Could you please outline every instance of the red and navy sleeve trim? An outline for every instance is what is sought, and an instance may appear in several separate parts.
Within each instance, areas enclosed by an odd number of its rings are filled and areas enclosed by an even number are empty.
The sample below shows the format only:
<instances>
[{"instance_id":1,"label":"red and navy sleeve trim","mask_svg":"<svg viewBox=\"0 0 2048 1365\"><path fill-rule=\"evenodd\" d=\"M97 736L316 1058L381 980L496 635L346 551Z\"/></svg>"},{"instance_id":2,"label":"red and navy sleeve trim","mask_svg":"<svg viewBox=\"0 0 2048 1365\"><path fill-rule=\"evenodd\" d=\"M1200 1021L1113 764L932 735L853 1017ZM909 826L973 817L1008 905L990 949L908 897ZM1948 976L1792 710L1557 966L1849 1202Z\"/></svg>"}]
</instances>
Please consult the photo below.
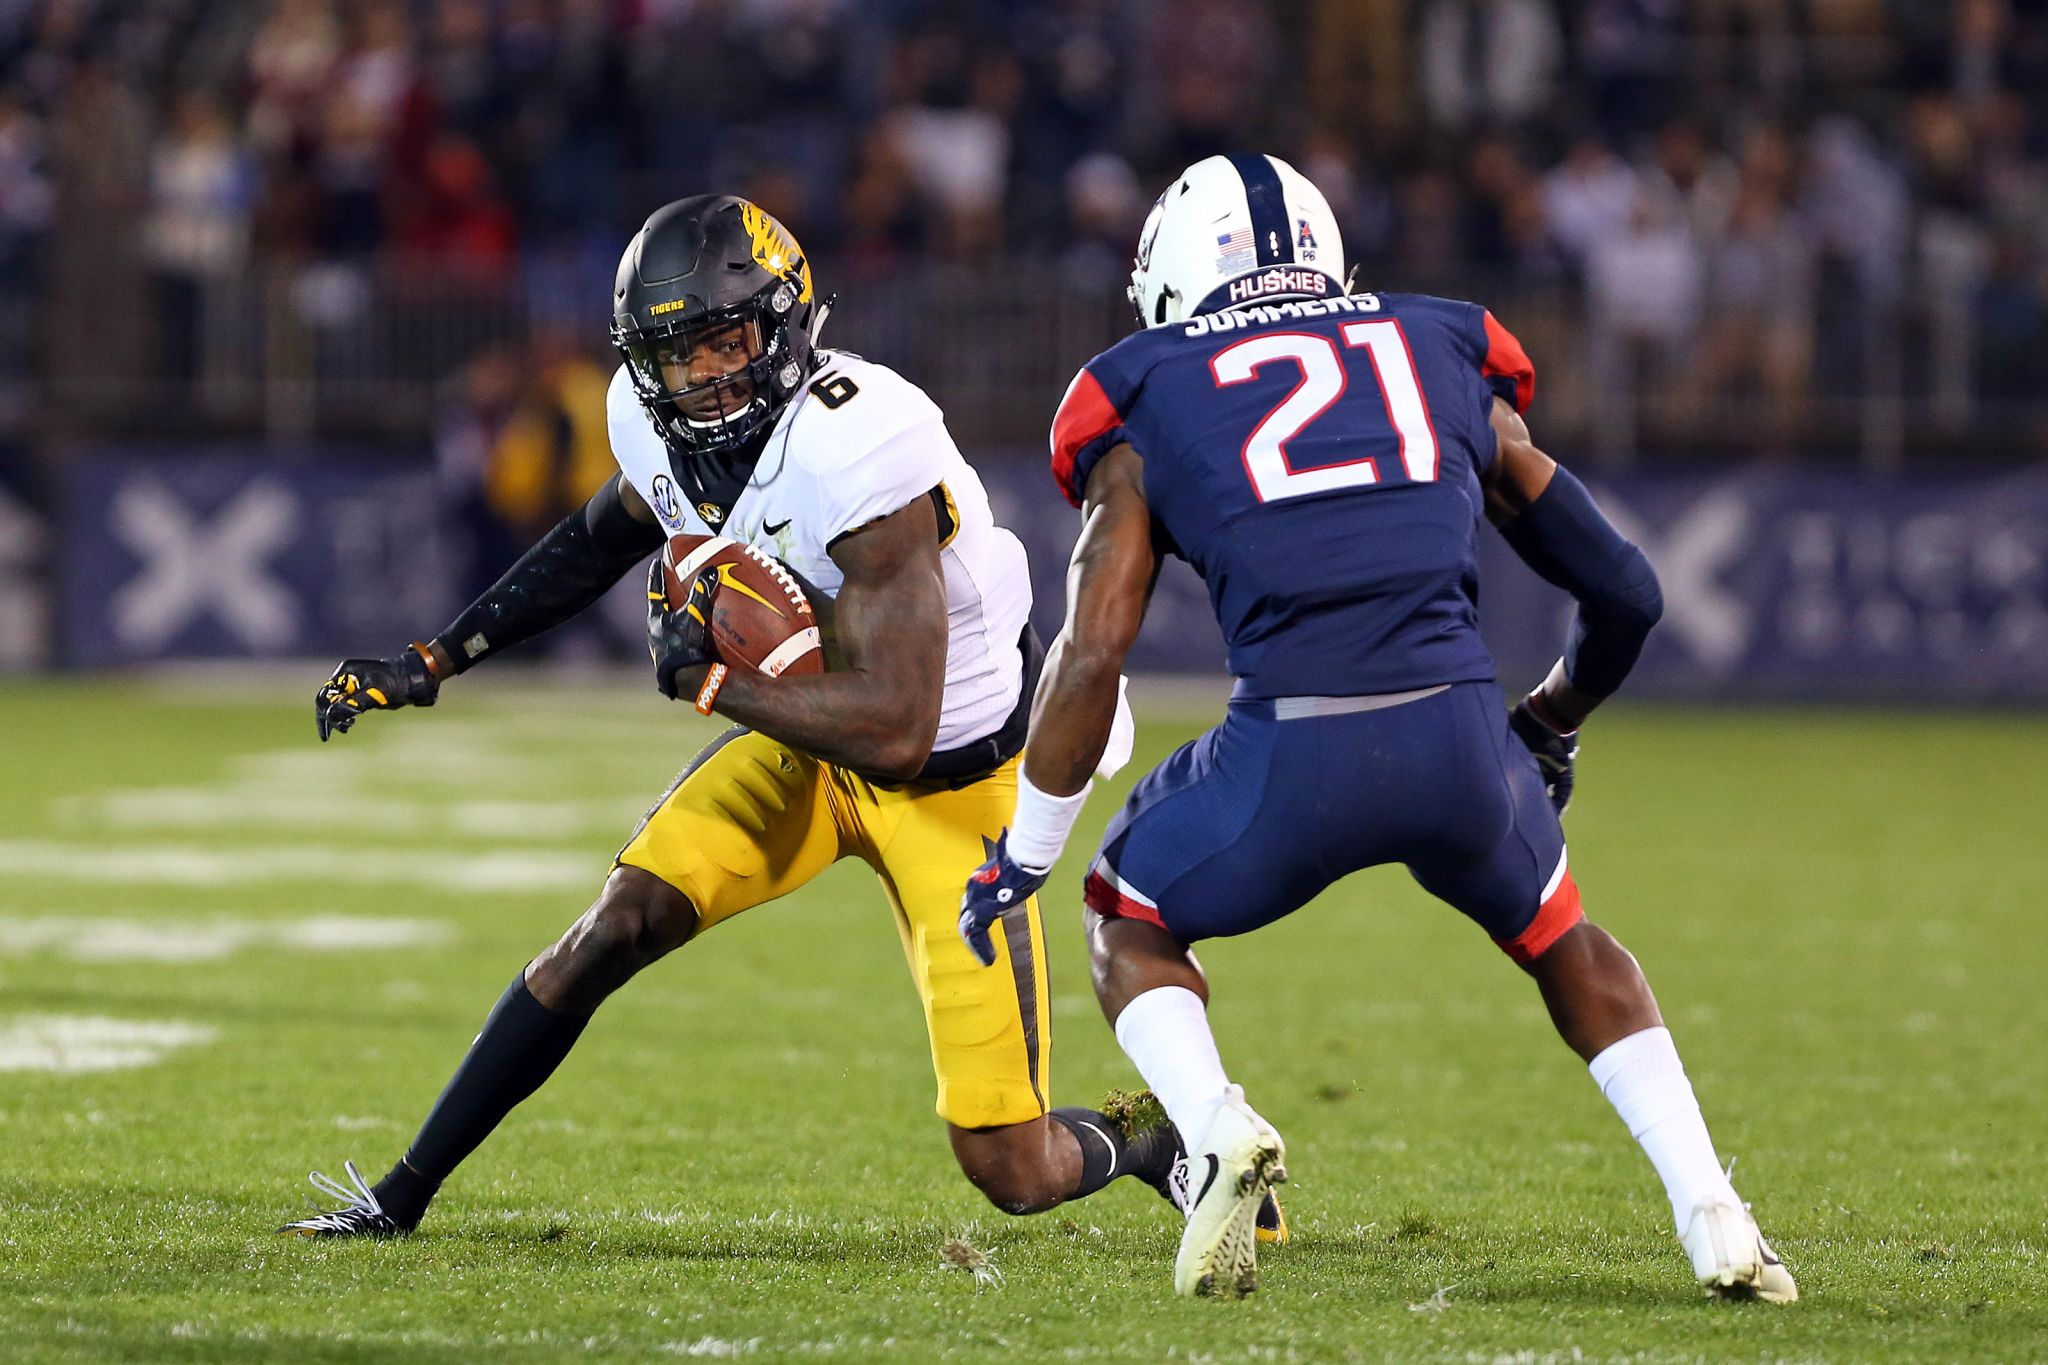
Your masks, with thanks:
<instances>
[{"instance_id":1,"label":"red and navy sleeve trim","mask_svg":"<svg viewBox=\"0 0 2048 1365\"><path fill-rule=\"evenodd\" d=\"M1535 385L1533 365L1520 343L1488 310L1482 313L1486 348L1481 364L1482 373L1494 394L1510 404L1517 413L1526 413L1533 400Z\"/></svg>"},{"instance_id":2,"label":"red and navy sleeve trim","mask_svg":"<svg viewBox=\"0 0 2048 1365\"><path fill-rule=\"evenodd\" d=\"M1075 377L1054 418L1051 435L1052 472L1063 494L1074 507L1080 507L1089 475L1104 453L1123 440L1123 417L1092 369L1084 367Z\"/></svg>"}]
</instances>

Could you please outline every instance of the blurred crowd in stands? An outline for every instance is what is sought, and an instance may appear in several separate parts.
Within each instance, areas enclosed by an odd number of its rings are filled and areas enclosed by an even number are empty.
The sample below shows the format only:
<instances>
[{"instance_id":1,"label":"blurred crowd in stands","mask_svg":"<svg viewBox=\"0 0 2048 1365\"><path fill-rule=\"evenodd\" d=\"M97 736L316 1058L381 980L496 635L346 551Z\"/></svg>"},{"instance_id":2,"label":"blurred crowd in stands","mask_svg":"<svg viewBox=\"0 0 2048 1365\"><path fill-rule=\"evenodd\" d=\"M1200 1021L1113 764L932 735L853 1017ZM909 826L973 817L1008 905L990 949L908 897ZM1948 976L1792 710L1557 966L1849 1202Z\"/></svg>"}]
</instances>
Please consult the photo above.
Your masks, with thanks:
<instances>
[{"instance_id":1,"label":"blurred crowd in stands","mask_svg":"<svg viewBox=\"0 0 2048 1365\"><path fill-rule=\"evenodd\" d=\"M845 291L939 259L1003 269L1039 261L1079 288L1119 289L1145 208L1175 169L1214 151L1264 148L1287 155L1333 198L1364 287L1565 295L1600 325L1586 334L1595 382L1629 364L1681 371L1697 401L1745 391L1775 412L1842 371L1868 370L1872 319L1900 314L1966 338L1967 373L1947 379L1970 403L2039 403L2038 360L2048 339L2048 0L662 0L0 0L0 377L0 422L27 402L39 366L183 374L204 289L275 262L520 281L546 334L597 337L604 288L624 237L660 201L709 186L744 192L784 218ZM145 299L156 322L119 335Z\"/></svg>"}]
</instances>

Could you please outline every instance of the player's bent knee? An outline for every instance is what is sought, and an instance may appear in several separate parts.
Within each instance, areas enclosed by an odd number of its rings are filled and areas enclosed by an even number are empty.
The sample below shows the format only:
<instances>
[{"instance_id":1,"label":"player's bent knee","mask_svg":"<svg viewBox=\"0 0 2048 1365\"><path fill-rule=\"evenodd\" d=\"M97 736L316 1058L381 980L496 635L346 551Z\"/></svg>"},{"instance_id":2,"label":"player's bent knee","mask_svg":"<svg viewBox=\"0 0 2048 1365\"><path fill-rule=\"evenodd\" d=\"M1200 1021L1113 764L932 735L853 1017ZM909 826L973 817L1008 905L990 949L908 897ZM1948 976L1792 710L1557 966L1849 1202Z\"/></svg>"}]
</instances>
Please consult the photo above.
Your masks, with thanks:
<instances>
[{"instance_id":1,"label":"player's bent knee","mask_svg":"<svg viewBox=\"0 0 2048 1365\"><path fill-rule=\"evenodd\" d=\"M995 1208L1018 1217L1050 1209L1061 1202L1067 1192L1051 1159L1049 1121L1042 1118L998 1128L969 1129L948 1125L954 1153L962 1172Z\"/></svg>"},{"instance_id":2,"label":"player's bent knee","mask_svg":"<svg viewBox=\"0 0 2048 1365\"><path fill-rule=\"evenodd\" d=\"M697 913L686 896L672 886L642 869L624 866L615 869L595 903L528 971L528 985L542 1002L556 1008L590 1009L640 970L686 941L696 929Z\"/></svg>"},{"instance_id":3,"label":"player's bent knee","mask_svg":"<svg viewBox=\"0 0 2048 1365\"><path fill-rule=\"evenodd\" d=\"M605 921L606 935L618 954L645 963L657 959L685 943L695 932L699 916L690 901L679 889L644 869L622 865L614 869L593 911Z\"/></svg>"}]
</instances>

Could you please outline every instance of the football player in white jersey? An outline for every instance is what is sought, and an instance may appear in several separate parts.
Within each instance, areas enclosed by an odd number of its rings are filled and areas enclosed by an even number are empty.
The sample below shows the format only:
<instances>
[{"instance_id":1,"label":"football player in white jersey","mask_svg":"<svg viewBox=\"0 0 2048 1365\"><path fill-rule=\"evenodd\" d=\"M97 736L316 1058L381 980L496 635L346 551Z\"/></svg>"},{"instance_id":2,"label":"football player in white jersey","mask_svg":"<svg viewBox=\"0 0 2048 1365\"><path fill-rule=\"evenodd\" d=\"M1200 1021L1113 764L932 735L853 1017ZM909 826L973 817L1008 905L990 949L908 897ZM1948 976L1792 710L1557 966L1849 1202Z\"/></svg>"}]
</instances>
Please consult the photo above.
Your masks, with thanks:
<instances>
[{"instance_id":1,"label":"football player in white jersey","mask_svg":"<svg viewBox=\"0 0 2048 1365\"><path fill-rule=\"evenodd\" d=\"M692 761L622 849L595 903L511 982L402 1159L372 1185L348 1164L348 1183L313 1176L344 1207L290 1224L283 1231L315 1236L391 1236L412 1231L449 1173L562 1061L599 1003L641 969L731 916L797 889L842 856L873 865L923 1001L942 1117L961 1170L997 1206L1013 1214L1044 1210L1133 1173L1165 1194L1176 1148L1170 1125L1130 1134L1092 1109L1048 1109L1049 1004L1038 904L1021 900L993 938L1001 970L984 972L955 932L960 868L977 865L1012 813L1029 704L1044 652L1028 627L1029 587L1023 547L993 520L981 482L956 449L936 405L891 369L814 345L825 310L797 241L758 206L730 196L695 196L655 212L623 254L610 334L624 361L610 390L609 433L622 474L532 547L499 582L436 637L389 659L347 659L315 699L322 740L368 711L434 703L444 681L581 611L677 533L721 534L783 559L805 582L834 643L827 672L802 676L719 670L705 626L650 592L650 644L660 688L736 723Z\"/></svg>"}]
</instances>

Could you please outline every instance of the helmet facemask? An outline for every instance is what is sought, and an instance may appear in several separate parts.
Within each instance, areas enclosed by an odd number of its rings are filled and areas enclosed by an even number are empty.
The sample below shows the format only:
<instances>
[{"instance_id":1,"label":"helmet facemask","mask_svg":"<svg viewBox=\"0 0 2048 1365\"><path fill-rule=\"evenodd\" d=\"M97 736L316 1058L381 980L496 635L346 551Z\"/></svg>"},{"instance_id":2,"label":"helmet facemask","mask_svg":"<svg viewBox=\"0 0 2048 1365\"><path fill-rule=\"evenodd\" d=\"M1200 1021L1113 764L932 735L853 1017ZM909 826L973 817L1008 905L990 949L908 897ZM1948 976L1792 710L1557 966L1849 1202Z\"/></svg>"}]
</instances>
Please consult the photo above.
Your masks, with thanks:
<instances>
[{"instance_id":1,"label":"helmet facemask","mask_svg":"<svg viewBox=\"0 0 2048 1365\"><path fill-rule=\"evenodd\" d=\"M795 290L785 282L741 303L649 328L628 330L614 321L612 339L624 362L636 395L671 449L683 456L714 456L739 453L762 438L811 370L811 305L798 305Z\"/></svg>"}]
</instances>

